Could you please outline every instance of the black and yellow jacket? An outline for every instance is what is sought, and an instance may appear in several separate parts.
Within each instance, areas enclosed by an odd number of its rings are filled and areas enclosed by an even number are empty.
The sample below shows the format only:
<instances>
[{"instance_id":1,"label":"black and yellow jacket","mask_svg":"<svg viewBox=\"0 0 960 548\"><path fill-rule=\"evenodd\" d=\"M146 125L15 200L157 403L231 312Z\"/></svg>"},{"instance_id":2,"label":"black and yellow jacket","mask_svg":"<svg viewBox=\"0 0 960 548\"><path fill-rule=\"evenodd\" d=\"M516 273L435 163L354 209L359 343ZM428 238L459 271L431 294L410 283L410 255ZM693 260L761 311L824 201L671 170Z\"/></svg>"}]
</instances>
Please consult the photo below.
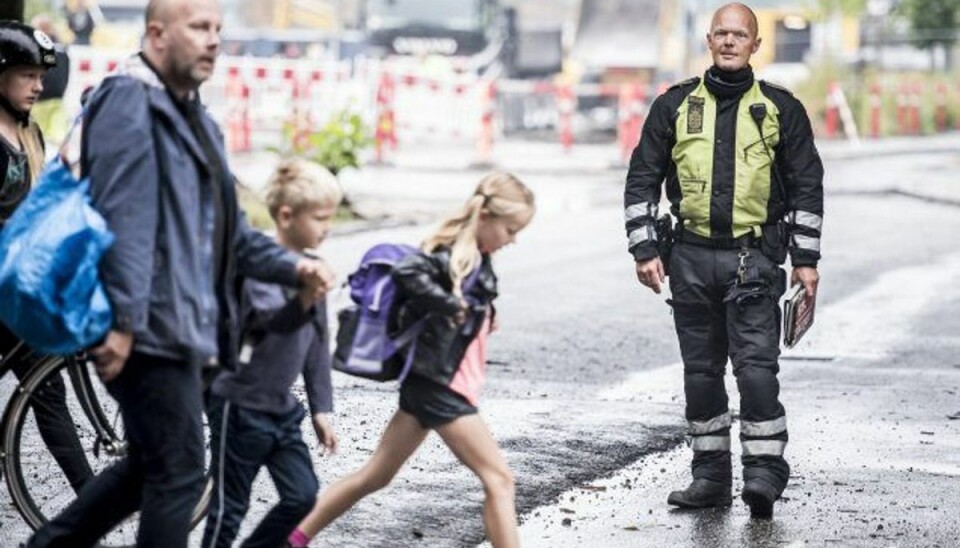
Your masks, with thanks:
<instances>
[{"instance_id":1,"label":"black and yellow jacket","mask_svg":"<svg viewBox=\"0 0 960 548\"><path fill-rule=\"evenodd\" d=\"M655 100L645 123L640 141L632 154L625 189L625 213L629 250L637 261L657 257L655 225L664 180L672 212L686 231L702 238L730 239L752 234L759 236L762 226L785 220L792 265L797 266L816 266L819 259L823 209L823 167L816 149L809 120L802 104L787 90L750 77L734 95L716 96L707 84L704 78L693 78L675 85Z\"/></svg>"}]
</instances>

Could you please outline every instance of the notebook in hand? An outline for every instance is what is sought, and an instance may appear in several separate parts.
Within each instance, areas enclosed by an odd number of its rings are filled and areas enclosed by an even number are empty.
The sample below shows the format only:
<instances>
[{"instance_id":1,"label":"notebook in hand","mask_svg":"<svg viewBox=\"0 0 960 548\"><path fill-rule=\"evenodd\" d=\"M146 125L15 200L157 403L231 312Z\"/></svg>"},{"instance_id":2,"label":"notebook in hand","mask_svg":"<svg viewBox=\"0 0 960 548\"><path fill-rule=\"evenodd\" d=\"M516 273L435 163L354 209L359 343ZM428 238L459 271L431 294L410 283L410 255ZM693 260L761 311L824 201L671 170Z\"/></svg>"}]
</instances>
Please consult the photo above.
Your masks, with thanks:
<instances>
[{"instance_id":1,"label":"notebook in hand","mask_svg":"<svg viewBox=\"0 0 960 548\"><path fill-rule=\"evenodd\" d=\"M814 314L816 301L815 297L808 297L803 284L797 284L789 289L784 305L784 316L783 320L784 344L787 348L793 348L814 323Z\"/></svg>"}]
</instances>

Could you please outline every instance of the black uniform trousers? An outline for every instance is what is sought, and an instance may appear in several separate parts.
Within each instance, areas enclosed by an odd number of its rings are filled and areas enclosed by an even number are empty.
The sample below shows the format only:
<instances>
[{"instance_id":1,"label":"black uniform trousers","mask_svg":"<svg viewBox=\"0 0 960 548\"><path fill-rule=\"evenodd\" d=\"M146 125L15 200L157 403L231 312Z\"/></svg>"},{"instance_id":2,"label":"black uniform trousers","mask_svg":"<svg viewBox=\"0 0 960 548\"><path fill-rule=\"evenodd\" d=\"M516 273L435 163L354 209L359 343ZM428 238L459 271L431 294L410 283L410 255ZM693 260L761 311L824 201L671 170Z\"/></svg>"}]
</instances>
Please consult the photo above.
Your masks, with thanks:
<instances>
[{"instance_id":1,"label":"black uniform trousers","mask_svg":"<svg viewBox=\"0 0 960 548\"><path fill-rule=\"evenodd\" d=\"M204 448L202 430L202 391L200 366L134 352L127 361L121 374L106 386L118 402L124 423L129 450L127 456L98 475L81 490L77 499L56 517L41 528L28 543L28 547L91 547L122 520L139 510L141 514L136 546L166 548L186 547L192 513L202 493L204 472Z\"/></svg>"},{"instance_id":2,"label":"black uniform trousers","mask_svg":"<svg viewBox=\"0 0 960 548\"><path fill-rule=\"evenodd\" d=\"M782 493L788 480L789 467L782 455L787 438L785 411L779 400L778 365L780 326L779 298L785 290L785 273L779 266L768 259L756 247L722 248L683 243L676 243L669 262L671 300L684 368L684 381L689 438L693 452L692 477L731 483L730 415L724 381L726 362L730 358L740 394L741 444L744 481L763 480ZM740 254L744 254L745 283L737 283Z\"/></svg>"}]
</instances>

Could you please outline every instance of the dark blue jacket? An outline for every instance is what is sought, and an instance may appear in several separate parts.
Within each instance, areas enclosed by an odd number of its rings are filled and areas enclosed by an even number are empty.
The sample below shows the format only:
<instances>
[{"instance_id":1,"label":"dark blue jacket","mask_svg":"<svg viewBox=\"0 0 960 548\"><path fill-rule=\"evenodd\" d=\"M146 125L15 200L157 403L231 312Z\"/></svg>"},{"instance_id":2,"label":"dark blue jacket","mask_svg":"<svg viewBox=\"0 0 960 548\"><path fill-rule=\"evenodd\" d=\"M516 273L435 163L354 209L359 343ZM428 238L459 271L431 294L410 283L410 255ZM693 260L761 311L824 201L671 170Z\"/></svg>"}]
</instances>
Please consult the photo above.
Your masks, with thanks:
<instances>
[{"instance_id":1,"label":"dark blue jacket","mask_svg":"<svg viewBox=\"0 0 960 548\"><path fill-rule=\"evenodd\" d=\"M200 125L215 145L216 169L208 167L208 158L181 108L156 74L139 55L130 58L118 75L106 78L89 102L83 132L81 164L83 174L90 177L92 201L117 239L100 264L100 274L114 312L116 329L134 333L134 349L151 355L206 364L217 357L222 365L233 366L239 345L236 324L237 274L290 286L298 285L295 267L298 256L280 247L272 239L251 229L240 211L222 143L222 134L204 110L200 112ZM214 192L222 192L222 237L227 244L216 250L216 202ZM223 268L215 274L215 253L221 253Z\"/></svg>"},{"instance_id":2,"label":"dark blue jacket","mask_svg":"<svg viewBox=\"0 0 960 548\"><path fill-rule=\"evenodd\" d=\"M213 393L245 408L281 416L292 411L300 404L290 391L298 376L302 374L311 414L328 413L333 411L331 373L331 360L326 322L326 301L320 300L310 311L304 311L296 294L275 285L246 280L243 286L240 317L245 342L238 371L225 372L218 376L211 388Z\"/></svg>"}]
</instances>

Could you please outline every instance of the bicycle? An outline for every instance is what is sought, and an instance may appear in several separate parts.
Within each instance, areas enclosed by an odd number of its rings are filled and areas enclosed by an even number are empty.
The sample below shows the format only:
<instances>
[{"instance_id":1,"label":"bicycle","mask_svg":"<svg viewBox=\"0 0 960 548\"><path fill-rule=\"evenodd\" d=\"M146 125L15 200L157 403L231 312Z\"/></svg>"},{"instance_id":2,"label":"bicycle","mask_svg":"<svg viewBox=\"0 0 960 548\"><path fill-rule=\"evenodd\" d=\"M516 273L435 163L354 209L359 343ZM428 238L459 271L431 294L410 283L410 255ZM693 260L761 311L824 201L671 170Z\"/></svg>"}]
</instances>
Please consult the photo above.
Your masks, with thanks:
<instances>
[{"instance_id":1,"label":"bicycle","mask_svg":"<svg viewBox=\"0 0 960 548\"><path fill-rule=\"evenodd\" d=\"M70 452L81 451L92 474L98 473L126 455L127 449L118 405L107 393L103 383L94 380L91 372L93 365L83 353L67 356L44 356L36 358L34 364L15 387L0 422L0 474L5 477L12 501L27 524L35 530L73 501L79 481L75 461L72 466ZM59 419L70 420L78 443L69 447L49 443L51 413L60 414ZM117 526L102 542L102 546L134 544L138 518L136 514ZM194 510L190 528L196 527L205 516L213 490L212 478L208 475L201 498ZM0 359L0 379L12 368L15 359L30 359L29 351L21 342Z\"/></svg>"}]
</instances>

